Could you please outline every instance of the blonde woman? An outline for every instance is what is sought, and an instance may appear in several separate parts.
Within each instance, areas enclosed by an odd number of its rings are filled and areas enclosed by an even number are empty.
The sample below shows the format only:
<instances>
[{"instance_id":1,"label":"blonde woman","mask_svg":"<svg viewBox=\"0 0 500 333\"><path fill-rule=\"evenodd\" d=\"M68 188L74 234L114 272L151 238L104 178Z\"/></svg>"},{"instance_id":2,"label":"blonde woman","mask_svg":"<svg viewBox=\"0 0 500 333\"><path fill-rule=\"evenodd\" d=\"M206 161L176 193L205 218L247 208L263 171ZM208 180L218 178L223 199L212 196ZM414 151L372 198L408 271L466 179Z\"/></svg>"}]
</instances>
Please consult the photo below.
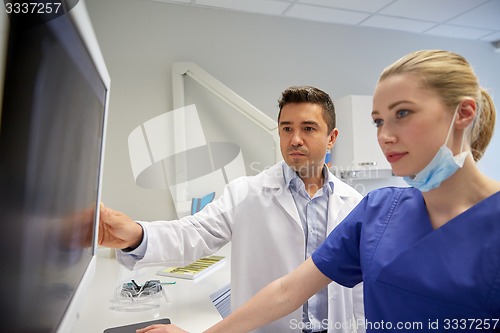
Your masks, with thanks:
<instances>
[{"instance_id":1,"label":"blonde woman","mask_svg":"<svg viewBox=\"0 0 500 333\"><path fill-rule=\"evenodd\" d=\"M495 121L495 110L490 96L480 86L468 62L462 57L451 52L432 50L413 52L384 69L374 92L372 118L378 129L378 141L395 174L403 177L411 186L407 188L385 188L373 191L332 231L326 241L307 261L294 271L270 284L233 314L205 332L248 332L297 308L311 295L332 281L350 287L364 281L365 323L366 332L387 332L500 331L500 183L481 173L476 164L490 141ZM137 332L183 332L173 325L142 329Z\"/></svg>"}]
</instances>

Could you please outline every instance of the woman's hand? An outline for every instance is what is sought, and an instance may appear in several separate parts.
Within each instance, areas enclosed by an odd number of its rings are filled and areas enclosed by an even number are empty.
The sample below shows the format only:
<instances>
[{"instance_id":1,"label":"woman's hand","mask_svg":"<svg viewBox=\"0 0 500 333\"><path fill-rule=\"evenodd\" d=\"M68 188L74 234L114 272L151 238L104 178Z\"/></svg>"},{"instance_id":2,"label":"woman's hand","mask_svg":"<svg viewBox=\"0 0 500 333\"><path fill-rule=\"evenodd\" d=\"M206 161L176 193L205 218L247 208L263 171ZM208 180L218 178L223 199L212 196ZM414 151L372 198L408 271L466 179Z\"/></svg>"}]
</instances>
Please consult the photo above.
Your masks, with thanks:
<instances>
[{"instance_id":1,"label":"woman's hand","mask_svg":"<svg viewBox=\"0 0 500 333\"><path fill-rule=\"evenodd\" d=\"M136 333L190 333L174 325L170 324L165 325L161 324L155 324L157 325L153 325L140 329L136 330Z\"/></svg>"}]
</instances>

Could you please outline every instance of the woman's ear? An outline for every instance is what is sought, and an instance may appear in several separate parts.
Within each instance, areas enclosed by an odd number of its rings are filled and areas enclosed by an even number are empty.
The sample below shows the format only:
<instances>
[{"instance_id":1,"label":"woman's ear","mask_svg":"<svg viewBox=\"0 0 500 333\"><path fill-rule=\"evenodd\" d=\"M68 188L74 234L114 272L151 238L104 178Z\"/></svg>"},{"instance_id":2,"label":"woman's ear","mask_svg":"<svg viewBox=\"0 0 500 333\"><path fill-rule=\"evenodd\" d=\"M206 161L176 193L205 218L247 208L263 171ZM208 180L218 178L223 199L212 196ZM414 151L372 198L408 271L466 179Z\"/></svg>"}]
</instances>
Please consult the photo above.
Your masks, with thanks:
<instances>
[{"instance_id":1,"label":"woman's ear","mask_svg":"<svg viewBox=\"0 0 500 333\"><path fill-rule=\"evenodd\" d=\"M455 128L459 129L463 129L467 128L471 124L472 124L476 116L477 110L477 106L475 101L471 98L466 98L461 101L458 112L455 122Z\"/></svg>"}]
</instances>

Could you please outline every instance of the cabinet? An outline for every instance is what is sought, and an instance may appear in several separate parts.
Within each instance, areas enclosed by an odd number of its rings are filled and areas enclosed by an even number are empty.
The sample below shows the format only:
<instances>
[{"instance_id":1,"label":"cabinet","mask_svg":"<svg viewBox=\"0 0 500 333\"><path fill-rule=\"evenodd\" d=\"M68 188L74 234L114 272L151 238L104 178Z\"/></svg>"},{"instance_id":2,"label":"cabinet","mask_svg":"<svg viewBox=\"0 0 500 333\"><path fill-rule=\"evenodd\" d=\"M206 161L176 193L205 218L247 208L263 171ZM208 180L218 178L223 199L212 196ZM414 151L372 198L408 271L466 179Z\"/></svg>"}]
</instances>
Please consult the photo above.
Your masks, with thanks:
<instances>
[{"instance_id":1,"label":"cabinet","mask_svg":"<svg viewBox=\"0 0 500 333\"><path fill-rule=\"evenodd\" d=\"M334 100L336 112L336 121L339 135L332 151L332 164L331 169L334 174L343 179L359 179L382 178L391 177L392 173L390 165L378 144L377 137L377 129L373 123L371 115L372 109L372 96L358 95L351 95Z\"/></svg>"}]
</instances>

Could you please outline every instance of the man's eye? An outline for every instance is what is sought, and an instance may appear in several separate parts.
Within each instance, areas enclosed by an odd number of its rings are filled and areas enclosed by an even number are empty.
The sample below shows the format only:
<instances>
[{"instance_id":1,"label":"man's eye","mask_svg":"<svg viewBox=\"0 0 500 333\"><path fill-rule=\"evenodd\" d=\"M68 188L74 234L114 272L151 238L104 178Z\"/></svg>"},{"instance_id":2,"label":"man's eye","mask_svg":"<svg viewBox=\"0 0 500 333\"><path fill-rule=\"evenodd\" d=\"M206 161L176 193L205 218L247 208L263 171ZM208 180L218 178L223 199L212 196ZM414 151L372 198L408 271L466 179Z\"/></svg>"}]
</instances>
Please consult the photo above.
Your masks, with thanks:
<instances>
[{"instance_id":1,"label":"man's eye","mask_svg":"<svg viewBox=\"0 0 500 333\"><path fill-rule=\"evenodd\" d=\"M305 131L312 131L316 130L312 127L305 127L305 129L304 127Z\"/></svg>"}]
</instances>

